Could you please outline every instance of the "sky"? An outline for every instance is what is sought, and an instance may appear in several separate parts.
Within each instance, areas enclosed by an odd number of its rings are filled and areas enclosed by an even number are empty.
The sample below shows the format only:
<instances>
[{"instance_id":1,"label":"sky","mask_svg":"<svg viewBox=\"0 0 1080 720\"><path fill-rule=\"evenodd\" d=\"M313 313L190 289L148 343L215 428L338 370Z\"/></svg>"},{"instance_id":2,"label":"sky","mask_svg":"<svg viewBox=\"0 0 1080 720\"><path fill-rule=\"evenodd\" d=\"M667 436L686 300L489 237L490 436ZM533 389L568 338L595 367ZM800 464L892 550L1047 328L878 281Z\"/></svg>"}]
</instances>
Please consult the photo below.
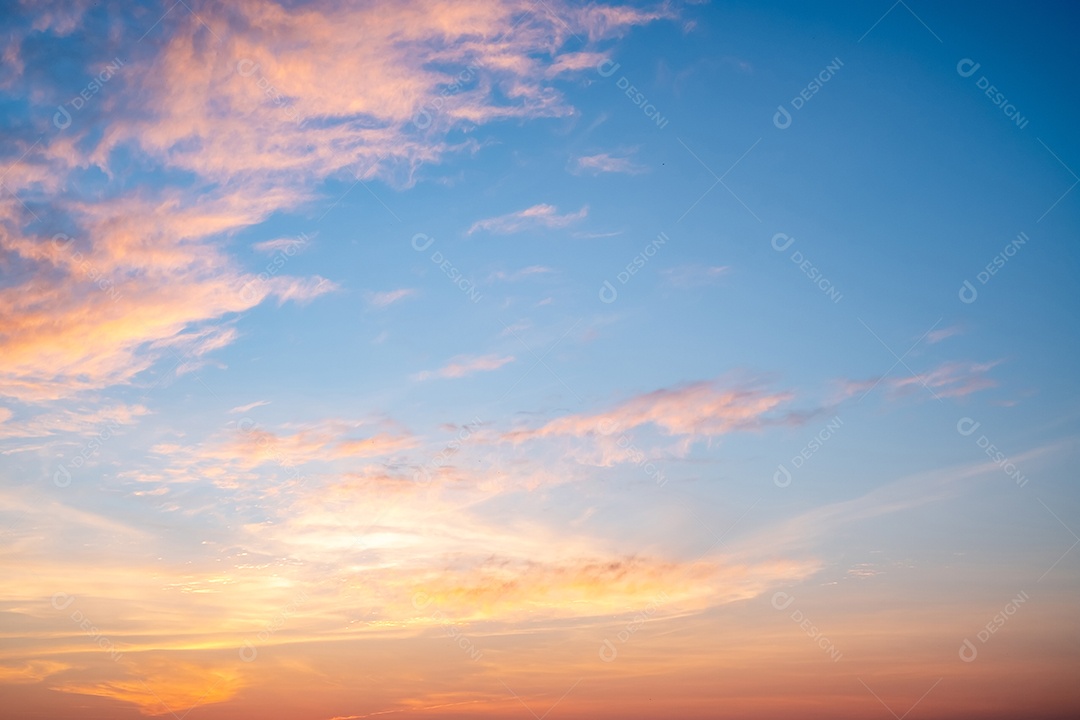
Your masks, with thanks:
<instances>
[{"instance_id":1,"label":"sky","mask_svg":"<svg viewBox=\"0 0 1080 720\"><path fill-rule=\"evenodd\" d=\"M1080 554L1079 181L1076 8L1060 3L566 1L562 0L169 0L145 2L46 0L4 3L0 26L0 697L4 718L413 719L772 718L1072 718L1080 715Z\"/></svg>"}]
</instances>

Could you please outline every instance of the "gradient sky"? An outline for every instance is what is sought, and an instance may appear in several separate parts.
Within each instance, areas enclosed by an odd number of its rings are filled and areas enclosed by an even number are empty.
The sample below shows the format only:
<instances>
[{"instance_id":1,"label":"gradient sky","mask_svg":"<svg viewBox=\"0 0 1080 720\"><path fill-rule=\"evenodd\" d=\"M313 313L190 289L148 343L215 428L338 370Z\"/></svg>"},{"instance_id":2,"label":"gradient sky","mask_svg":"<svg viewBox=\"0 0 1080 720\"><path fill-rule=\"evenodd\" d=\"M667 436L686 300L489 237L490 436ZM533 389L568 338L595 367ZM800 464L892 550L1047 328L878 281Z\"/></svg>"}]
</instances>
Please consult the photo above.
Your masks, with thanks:
<instances>
[{"instance_id":1,"label":"gradient sky","mask_svg":"<svg viewBox=\"0 0 1080 720\"><path fill-rule=\"evenodd\" d=\"M0 20L0 154L0 705L4 718L166 719L549 718L1073 718L1080 715L1079 281L1078 12L1066 3L613 3L560 0L26 1L5 3Z\"/></svg>"}]
</instances>

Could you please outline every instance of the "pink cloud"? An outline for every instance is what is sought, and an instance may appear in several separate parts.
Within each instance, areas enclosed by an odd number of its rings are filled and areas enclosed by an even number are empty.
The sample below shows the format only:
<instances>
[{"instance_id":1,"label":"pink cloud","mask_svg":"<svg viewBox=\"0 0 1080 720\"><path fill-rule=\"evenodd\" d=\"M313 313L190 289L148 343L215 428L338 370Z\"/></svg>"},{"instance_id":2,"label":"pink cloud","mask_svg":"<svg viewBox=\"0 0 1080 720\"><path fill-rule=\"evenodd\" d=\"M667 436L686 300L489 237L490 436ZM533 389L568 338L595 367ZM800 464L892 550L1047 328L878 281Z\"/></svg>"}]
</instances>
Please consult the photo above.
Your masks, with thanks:
<instances>
[{"instance_id":1,"label":"pink cloud","mask_svg":"<svg viewBox=\"0 0 1080 720\"><path fill-rule=\"evenodd\" d=\"M940 397L961 397L997 386L997 382L986 376L987 372L999 363L980 363L951 362L942 365L930 371L913 376L899 377L891 380L890 385L897 394L910 391L920 386L928 388Z\"/></svg>"},{"instance_id":2,"label":"pink cloud","mask_svg":"<svg viewBox=\"0 0 1080 720\"><path fill-rule=\"evenodd\" d=\"M478 372L493 371L515 360L513 356L486 355L477 357L471 356L458 356L454 358L445 366L435 371L424 371L415 375L413 379L421 381L434 378L460 378Z\"/></svg>"},{"instance_id":3,"label":"pink cloud","mask_svg":"<svg viewBox=\"0 0 1080 720\"><path fill-rule=\"evenodd\" d=\"M791 393L770 393L750 388L720 388L716 383L703 381L671 389L663 389L635 397L606 412L590 414L575 414L556 419L535 430L520 430L506 433L502 439L517 443L527 440L557 436L608 436L648 424L654 425L666 434L699 437L716 436L739 430L755 429L778 421L771 413L792 399Z\"/></svg>"},{"instance_id":4,"label":"pink cloud","mask_svg":"<svg viewBox=\"0 0 1080 720\"><path fill-rule=\"evenodd\" d=\"M79 122L18 149L22 157L5 171L6 194L0 200L0 262L16 261L26 272L9 280L0 292L0 394L27 400L60 398L129 382L163 358L175 337L196 333L194 366L235 337L230 331L206 332L208 326L268 300L305 302L336 288L329 280L247 272L227 253L224 238L312 200L327 177L379 179L399 187L413 184L420 167L475 148L475 142L450 144L445 135L454 127L504 120L567 116L575 112L550 75L590 74L600 42L672 13L551 0L542 11L526 0L462 0L441 5L415 0L340 3L323 0L290 6L244 0L226 5L200 4L197 15L177 9L125 64L122 75L105 86L95 101L108 123ZM86 202L68 199L71 175L92 169L114 177L118 154L191 179L180 189L145 184L118 196ZM587 209L561 216L552 206L539 205L488 223L492 232L512 232L525 227L564 227L586 216ZM88 2L50 3L38 13L37 28L63 33L78 32ZM34 236L34 216L17 197L48 197L50 215L73 229L71 243ZM18 84L20 37L12 36L3 49ZM52 88L35 88L43 118L55 112ZM288 252L286 239L255 244L256 252ZM576 36L587 41L570 52L561 50Z\"/></svg>"},{"instance_id":5,"label":"pink cloud","mask_svg":"<svg viewBox=\"0 0 1080 720\"><path fill-rule=\"evenodd\" d=\"M538 204L520 211L478 221L473 224L467 232L471 234L481 230L497 234L510 234L540 228L557 229L564 228L586 217L588 213L588 207L584 206L578 212L559 215L556 206L544 204Z\"/></svg>"},{"instance_id":6,"label":"pink cloud","mask_svg":"<svg viewBox=\"0 0 1080 720\"><path fill-rule=\"evenodd\" d=\"M988 371L1000 363L996 361L987 363L955 362L947 362L929 371L913 375L904 370L902 374L877 379L859 380L846 380L841 382L837 401L857 395L863 395L880 386L885 389L889 398L894 399L912 394L922 387L938 397L961 397L998 386L997 382L987 376Z\"/></svg>"}]
</instances>

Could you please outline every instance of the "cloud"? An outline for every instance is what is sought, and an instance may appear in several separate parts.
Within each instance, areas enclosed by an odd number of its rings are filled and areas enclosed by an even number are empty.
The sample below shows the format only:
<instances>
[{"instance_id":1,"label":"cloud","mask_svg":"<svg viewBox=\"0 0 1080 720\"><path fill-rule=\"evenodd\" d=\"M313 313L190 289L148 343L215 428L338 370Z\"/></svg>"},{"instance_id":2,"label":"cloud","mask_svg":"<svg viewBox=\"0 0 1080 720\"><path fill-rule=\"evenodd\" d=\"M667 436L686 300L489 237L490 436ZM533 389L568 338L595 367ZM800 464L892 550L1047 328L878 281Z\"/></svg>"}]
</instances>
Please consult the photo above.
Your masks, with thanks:
<instances>
[{"instance_id":1,"label":"cloud","mask_svg":"<svg viewBox=\"0 0 1080 720\"><path fill-rule=\"evenodd\" d=\"M174 714L173 708L184 709L210 705L230 700L245 684L244 675L235 662L220 662L213 664L187 661L150 654L142 657L133 669L134 679L102 682L83 682L68 680L58 683L55 689L64 692L103 697L134 704L144 715L155 716Z\"/></svg>"},{"instance_id":2,"label":"cloud","mask_svg":"<svg viewBox=\"0 0 1080 720\"><path fill-rule=\"evenodd\" d=\"M144 468L134 468L121 474L125 478L143 484L156 485L160 488L208 481L220 489L237 490L257 484L261 478L272 478L281 485L271 492L277 493L287 486L299 486L321 472L339 472L352 466L353 461L377 458L390 461L417 447L419 439L392 423L382 423L373 431L363 429L370 423L332 419L327 419L299 426L265 427L248 418L242 418L226 432L201 443L162 442L153 446Z\"/></svg>"},{"instance_id":3,"label":"cloud","mask_svg":"<svg viewBox=\"0 0 1080 720\"><path fill-rule=\"evenodd\" d=\"M575 112L552 80L552 74L592 73L599 56L594 44L622 35L632 27L670 17L673 13L554 0L540 8L524 0L461 0L450 5L408 0L355 4L318 1L294 7L244 0L225 7L209 4L199 8L198 19L185 12L169 17L146 40L166 38L159 53L130 74L134 102L115 101L128 119L111 128L94 157L103 159L113 146L135 140L144 151L205 178L259 183L300 182L337 174L374 177L398 184L411 184L419 167L463 148L445 142L447 129L513 118L565 117ZM363 26L363 38L350 31Z\"/></svg>"},{"instance_id":4,"label":"cloud","mask_svg":"<svg viewBox=\"0 0 1080 720\"><path fill-rule=\"evenodd\" d=\"M514 282L536 275L549 274L554 272L553 268L537 265L532 265L513 272L496 271L489 276L488 281L493 281Z\"/></svg>"},{"instance_id":5,"label":"cloud","mask_svg":"<svg viewBox=\"0 0 1080 720\"><path fill-rule=\"evenodd\" d=\"M553 562L523 562L518 558L496 557L490 561L478 563L461 573L448 569L415 578L419 591L414 596L458 621L477 621L495 618L504 622L538 616L551 618L598 616L624 608L651 603L661 606L661 616L702 609L755 597L779 583L803 579L817 570L818 564L787 561L772 561L749 565L724 558L686 562L675 562L649 557L601 557Z\"/></svg>"},{"instance_id":6,"label":"cloud","mask_svg":"<svg viewBox=\"0 0 1080 720\"><path fill-rule=\"evenodd\" d=\"M865 394L880 386L885 389L889 398L893 400L911 395L920 389L929 390L935 397L948 398L963 397L984 390L997 387L998 383L986 374L1000 362L996 361L987 363L959 362L946 362L929 371L912 375L905 369L902 374L875 379L842 381L837 400L842 400L852 396Z\"/></svg>"},{"instance_id":7,"label":"cloud","mask_svg":"<svg viewBox=\"0 0 1080 720\"><path fill-rule=\"evenodd\" d=\"M512 431L504 434L503 439L514 443L541 438L560 436L585 437L609 436L649 424L653 425L666 434L696 437L710 437L741 430L755 429L770 424L793 421L794 415L776 416L772 413L792 399L791 393L770 393L750 387L721 388L714 382L702 381L671 389L662 389L632 398L607 412L569 415L549 422L538 429Z\"/></svg>"},{"instance_id":8,"label":"cloud","mask_svg":"<svg viewBox=\"0 0 1080 720\"><path fill-rule=\"evenodd\" d=\"M378 292L371 292L367 294L367 301L370 306L381 309L389 306L399 301L416 295L415 289L395 289L397 290Z\"/></svg>"},{"instance_id":9,"label":"cloud","mask_svg":"<svg viewBox=\"0 0 1080 720\"><path fill-rule=\"evenodd\" d=\"M607 153L576 157L574 161L573 168L576 173L588 172L593 174L608 173L639 174L647 172L648 167L633 162L630 158L613 156Z\"/></svg>"},{"instance_id":10,"label":"cloud","mask_svg":"<svg viewBox=\"0 0 1080 720\"><path fill-rule=\"evenodd\" d=\"M678 267L661 270L661 275L667 283L675 287L684 288L699 287L713 283L730 273L730 267L723 266L683 265Z\"/></svg>"},{"instance_id":11,"label":"cloud","mask_svg":"<svg viewBox=\"0 0 1080 720\"><path fill-rule=\"evenodd\" d=\"M0 682L7 684L37 683L51 676L69 669L72 666L66 663L44 660L28 660L17 666L5 665L0 665Z\"/></svg>"},{"instance_id":12,"label":"cloud","mask_svg":"<svg viewBox=\"0 0 1080 720\"><path fill-rule=\"evenodd\" d=\"M268 400L259 400L261 401L256 401L249 404L235 407L229 410L228 413L232 414L245 413L258 407L268 405L272 402Z\"/></svg>"},{"instance_id":13,"label":"cloud","mask_svg":"<svg viewBox=\"0 0 1080 720\"><path fill-rule=\"evenodd\" d=\"M624 234L624 231L615 231L591 233L576 231L572 233L572 237L587 239L592 239L614 237Z\"/></svg>"},{"instance_id":14,"label":"cloud","mask_svg":"<svg viewBox=\"0 0 1080 720\"><path fill-rule=\"evenodd\" d=\"M279 305L287 301L294 301L301 304L308 302L322 295L339 290L339 286L334 282L318 276L301 279L293 278L281 278L274 286Z\"/></svg>"},{"instance_id":15,"label":"cloud","mask_svg":"<svg viewBox=\"0 0 1080 720\"><path fill-rule=\"evenodd\" d=\"M300 236L281 238L258 242L251 246L257 252L272 255L279 252L289 255L295 254L295 250L307 245L310 241L306 235L302 234Z\"/></svg>"},{"instance_id":16,"label":"cloud","mask_svg":"<svg viewBox=\"0 0 1080 720\"><path fill-rule=\"evenodd\" d=\"M962 333L962 328L959 326L950 326L950 327L934 330L928 333L926 337L927 344L935 344L948 338Z\"/></svg>"},{"instance_id":17,"label":"cloud","mask_svg":"<svg viewBox=\"0 0 1080 720\"><path fill-rule=\"evenodd\" d=\"M133 425L142 417L151 413L145 406L111 403L92 408L86 407L77 409L48 406L47 410L35 412L29 410L28 417L13 421L14 414L6 408L0 408L0 440L12 438L44 438L71 435L83 436L89 434L95 435L107 431L111 432L120 426Z\"/></svg>"},{"instance_id":18,"label":"cloud","mask_svg":"<svg viewBox=\"0 0 1080 720\"><path fill-rule=\"evenodd\" d=\"M592 70L608 59L608 55L600 52L572 52L559 55L545 71L546 76L551 77L573 71Z\"/></svg>"},{"instance_id":19,"label":"cloud","mask_svg":"<svg viewBox=\"0 0 1080 720\"><path fill-rule=\"evenodd\" d=\"M986 376L987 372L998 364L997 362L984 363L950 362L942 365L930 371L913 376L901 377L890 380L890 386L899 394L909 392L919 387L929 388L937 395L943 397L962 397L983 390L998 386L998 382Z\"/></svg>"},{"instance_id":20,"label":"cloud","mask_svg":"<svg viewBox=\"0 0 1080 720\"><path fill-rule=\"evenodd\" d=\"M478 372L494 371L516 359L512 356L500 356L492 354L483 356L457 356L451 359L447 365L435 371L425 371L415 374L412 379L421 381L436 378L460 378Z\"/></svg>"},{"instance_id":21,"label":"cloud","mask_svg":"<svg viewBox=\"0 0 1080 720\"><path fill-rule=\"evenodd\" d=\"M540 10L525 0L472 0L436 5L418 0L345 4L325 0L290 6L244 0L226 5L200 3L195 13L178 8L155 23L115 23L110 33L87 32L70 59L93 78L119 46L132 49L116 72L61 132L51 126L38 138L13 142L0 203L0 262L15 269L0 291L0 394L26 401L47 401L134 382L139 374L168 359L170 338L206 328L268 300L305 302L337 288L330 280L247 273L227 251L227 238L278 213L295 211L316 199L325 180L381 180L397 188L412 185L421 169L477 147L475 141L448 142L449 130L502 120L569 116L575 111L549 75L587 74L600 44L639 25L670 16L672 12L553 1ZM22 40L43 31L70 35L90 20L89 2L36 6L5 41L6 91L29 101L29 117L52 118L59 100L71 96L71 72L29 76L20 72ZM515 220L523 227L558 227L585 216L585 212L561 216L538 205ZM227 332L206 332L185 372L206 362L207 355L236 338ZM74 190L89 169L107 180L87 199ZM281 238L255 244L256 252L288 253L291 246ZM38 221L42 217L75 240L53 241ZM138 166L150 175L132 183L129 168Z\"/></svg>"},{"instance_id":22,"label":"cloud","mask_svg":"<svg viewBox=\"0 0 1080 720\"><path fill-rule=\"evenodd\" d=\"M750 61L740 58L732 56L726 56L721 59L723 63L740 71L746 74L753 74L754 70L753 66Z\"/></svg>"},{"instance_id":23,"label":"cloud","mask_svg":"<svg viewBox=\"0 0 1080 720\"><path fill-rule=\"evenodd\" d=\"M340 421L324 421L293 432L283 431L276 432L245 423L225 442L198 453L202 457L221 459L234 459L243 466L250 468L266 463L277 463L287 467L314 461L350 458L366 458L388 456L416 446L416 440L411 434L382 431L363 437L351 436L357 424Z\"/></svg>"},{"instance_id":24,"label":"cloud","mask_svg":"<svg viewBox=\"0 0 1080 720\"><path fill-rule=\"evenodd\" d=\"M79 233L37 237L9 228L0 238L0 261L17 262L20 270L0 292L0 324L5 330L0 337L0 394L26 401L47 401L128 382L163 358L194 361L182 369L193 369L205 354L232 342L236 333L226 328L214 331L210 325L230 314L242 312L267 299L306 301L335 288L322 278L266 277L246 273L209 238L223 229L256 221L259 205L257 200L245 209L235 206L241 199L233 197L191 207L178 200L163 203L137 198L113 198L90 203L60 203L55 212L80 226Z\"/></svg>"},{"instance_id":25,"label":"cloud","mask_svg":"<svg viewBox=\"0 0 1080 720\"><path fill-rule=\"evenodd\" d=\"M478 221L471 226L467 232L471 234L481 230L496 234L509 234L541 228L554 229L564 228L586 217L588 213L588 206L583 206L578 212L559 215L556 206L544 204L538 204L523 210Z\"/></svg>"}]
</instances>

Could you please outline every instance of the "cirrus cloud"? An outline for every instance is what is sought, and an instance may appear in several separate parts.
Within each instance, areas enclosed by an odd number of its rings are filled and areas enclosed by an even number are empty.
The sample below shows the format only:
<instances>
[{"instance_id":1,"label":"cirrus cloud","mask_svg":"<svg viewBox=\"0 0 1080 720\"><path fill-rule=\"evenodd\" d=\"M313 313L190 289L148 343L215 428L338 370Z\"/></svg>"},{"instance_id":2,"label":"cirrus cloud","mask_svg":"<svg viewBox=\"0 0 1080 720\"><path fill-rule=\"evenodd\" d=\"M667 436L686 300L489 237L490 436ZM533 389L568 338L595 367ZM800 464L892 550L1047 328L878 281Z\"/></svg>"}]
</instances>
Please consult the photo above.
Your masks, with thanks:
<instances>
[{"instance_id":1,"label":"cirrus cloud","mask_svg":"<svg viewBox=\"0 0 1080 720\"><path fill-rule=\"evenodd\" d=\"M557 207L546 204L538 204L523 210L477 221L469 229L467 233L472 234L478 231L485 231L495 234L509 234L542 228L551 229L559 229L564 228L586 217L588 213L588 207L584 206L576 213L559 214Z\"/></svg>"}]
</instances>

